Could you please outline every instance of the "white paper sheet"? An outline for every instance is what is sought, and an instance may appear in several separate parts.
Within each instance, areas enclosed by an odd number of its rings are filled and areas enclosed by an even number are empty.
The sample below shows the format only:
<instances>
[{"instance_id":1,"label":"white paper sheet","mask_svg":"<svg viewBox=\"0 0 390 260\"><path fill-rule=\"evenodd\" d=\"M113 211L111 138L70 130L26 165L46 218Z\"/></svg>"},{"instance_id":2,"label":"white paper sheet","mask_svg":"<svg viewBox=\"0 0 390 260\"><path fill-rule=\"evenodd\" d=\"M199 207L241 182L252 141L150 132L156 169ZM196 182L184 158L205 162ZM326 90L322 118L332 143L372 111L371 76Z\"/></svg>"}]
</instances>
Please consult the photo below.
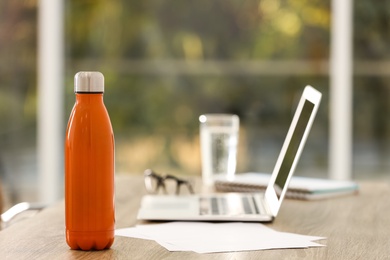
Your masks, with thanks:
<instances>
[{"instance_id":1,"label":"white paper sheet","mask_svg":"<svg viewBox=\"0 0 390 260\"><path fill-rule=\"evenodd\" d=\"M324 237L310 236L275 231L265 225L258 223L241 223L239 222L225 223L188 222L170 222L159 224L139 225L135 227L116 230L115 234L119 236L131 237L152 240L154 240L169 251L193 251L199 253L242 251L290 248L297 248L320 247L325 245L312 242L318 240L325 239Z\"/></svg>"}]
</instances>

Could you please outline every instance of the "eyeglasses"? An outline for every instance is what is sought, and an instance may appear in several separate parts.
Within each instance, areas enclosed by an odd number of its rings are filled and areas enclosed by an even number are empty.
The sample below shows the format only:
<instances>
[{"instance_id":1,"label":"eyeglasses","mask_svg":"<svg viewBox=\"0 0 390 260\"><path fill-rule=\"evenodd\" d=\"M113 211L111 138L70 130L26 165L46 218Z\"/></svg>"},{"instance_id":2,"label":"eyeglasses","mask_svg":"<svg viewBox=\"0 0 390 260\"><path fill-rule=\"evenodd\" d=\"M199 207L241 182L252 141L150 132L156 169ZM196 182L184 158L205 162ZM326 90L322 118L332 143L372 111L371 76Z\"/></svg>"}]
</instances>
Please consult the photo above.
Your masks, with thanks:
<instances>
[{"instance_id":1,"label":"eyeglasses","mask_svg":"<svg viewBox=\"0 0 390 260\"><path fill-rule=\"evenodd\" d=\"M171 194L174 192L177 196L180 192L180 187L182 186L186 186L188 190L189 193L193 194L194 192L191 184L186 180L181 179L169 174L165 175L160 175L156 173L152 170L148 169L144 171L144 178L146 190L150 193L157 194L161 187L165 194Z\"/></svg>"}]
</instances>

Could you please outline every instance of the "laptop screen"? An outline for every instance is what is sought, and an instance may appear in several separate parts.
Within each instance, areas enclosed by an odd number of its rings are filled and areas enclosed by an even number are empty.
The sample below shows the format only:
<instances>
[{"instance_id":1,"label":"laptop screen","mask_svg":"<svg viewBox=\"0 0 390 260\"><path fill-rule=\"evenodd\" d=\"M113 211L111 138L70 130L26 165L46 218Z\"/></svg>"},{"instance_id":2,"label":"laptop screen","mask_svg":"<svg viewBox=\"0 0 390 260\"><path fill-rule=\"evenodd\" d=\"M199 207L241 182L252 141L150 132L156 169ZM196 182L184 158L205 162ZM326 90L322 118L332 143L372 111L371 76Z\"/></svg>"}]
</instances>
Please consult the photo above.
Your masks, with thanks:
<instances>
[{"instance_id":1,"label":"laptop screen","mask_svg":"<svg viewBox=\"0 0 390 260\"><path fill-rule=\"evenodd\" d=\"M303 138L305 131L309 124L310 117L312 113L314 108L314 104L306 99L302 108L301 114L299 118L295 128L292 134L290 142L282 162L277 176L274 184L274 188L276 192L278 199L280 199L281 193L287 183L287 179L292 168L292 165L296 156L297 156L299 147Z\"/></svg>"}]
</instances>

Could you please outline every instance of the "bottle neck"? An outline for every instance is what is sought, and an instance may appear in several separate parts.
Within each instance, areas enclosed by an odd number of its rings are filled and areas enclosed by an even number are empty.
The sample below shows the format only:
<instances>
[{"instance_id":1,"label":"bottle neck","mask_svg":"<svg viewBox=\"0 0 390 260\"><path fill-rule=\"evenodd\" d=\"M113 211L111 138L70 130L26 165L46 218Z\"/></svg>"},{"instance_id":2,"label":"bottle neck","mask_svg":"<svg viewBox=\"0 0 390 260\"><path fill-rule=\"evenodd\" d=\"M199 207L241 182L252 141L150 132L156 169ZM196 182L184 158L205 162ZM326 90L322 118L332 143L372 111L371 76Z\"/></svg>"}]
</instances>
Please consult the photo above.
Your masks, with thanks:
<instances>
[{"instance_id":1,"label":"bottle neck","mask_svg":"<svg viewBox=\"0 0 390 260\"><path fill-rule=\"evenodd\" d=\"M77 92L75 93L76 97L76 101L79 102L103 102L103 92Z\"/></svg>"},{"instance_id":2,"label":"bottle neck","mask_svg":"<svg viewBox=\"0 0 390 260\"><path fill-rule=\"evenodd\" d=\"M104 92L88 92L79 91L75 92L76 96L77 94L84 95L91 95L100 94L104 94Z\"/></svg>"}]
</instances>

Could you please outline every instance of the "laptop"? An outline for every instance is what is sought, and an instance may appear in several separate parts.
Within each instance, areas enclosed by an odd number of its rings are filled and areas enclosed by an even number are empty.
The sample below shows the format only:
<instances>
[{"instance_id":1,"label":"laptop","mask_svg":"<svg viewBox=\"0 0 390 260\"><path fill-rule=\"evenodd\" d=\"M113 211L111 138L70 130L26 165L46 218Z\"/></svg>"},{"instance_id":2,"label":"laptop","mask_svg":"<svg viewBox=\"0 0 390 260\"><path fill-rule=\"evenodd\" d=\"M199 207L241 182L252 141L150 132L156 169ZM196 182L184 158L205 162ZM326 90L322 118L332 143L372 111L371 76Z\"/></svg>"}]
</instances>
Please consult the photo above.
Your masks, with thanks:
<instances>
[{"instance_id":1,"label":"laptop","mask_svg":"<svg viewBox=\"0 0 390 260\"><path fill-rule=\"evenodd\" d=\"M205 221L233 221L272 222L277 215L287 190L290 181L298 162L319 106L322 94L310 86L306 86L301 97L286 137L265 192L261 193L229 193L197 194L177 196L175 195L147 195L142 198L141 204L137 218L144 220L160 220Z\"/></svg>"}]
</instances>

